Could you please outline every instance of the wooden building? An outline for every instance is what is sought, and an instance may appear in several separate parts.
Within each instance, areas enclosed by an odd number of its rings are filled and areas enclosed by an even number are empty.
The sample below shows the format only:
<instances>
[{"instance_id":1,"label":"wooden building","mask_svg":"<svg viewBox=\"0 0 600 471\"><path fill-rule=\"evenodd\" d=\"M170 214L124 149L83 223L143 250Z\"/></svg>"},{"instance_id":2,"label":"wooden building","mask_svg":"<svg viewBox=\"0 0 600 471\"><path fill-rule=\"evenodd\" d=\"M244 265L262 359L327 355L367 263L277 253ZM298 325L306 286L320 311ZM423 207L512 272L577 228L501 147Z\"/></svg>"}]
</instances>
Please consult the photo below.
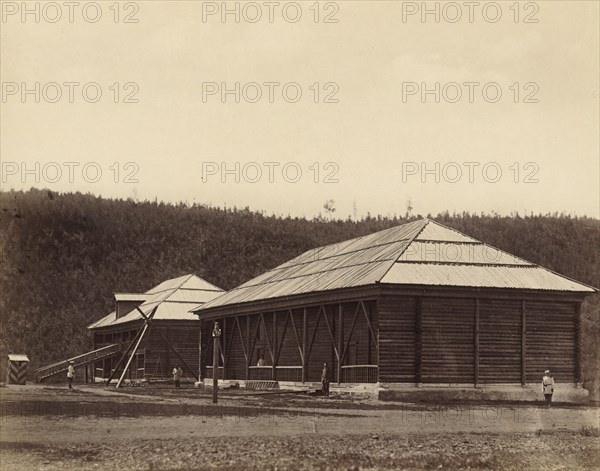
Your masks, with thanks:
<instances>
[{"instance_id":1,"label":"wooden building","mask_svg":"<svg viewBox=\"0 0 600 471\"><path fill-rule=\"evenodd\" d=\"M551 369L557 382L580 383L580 303L595 289L499 250L433 221L424 219L340 243L311 250L249 281L194 310L203 323L201 375L212 377L211 329L215 320L222 328L219 377L232 380L269 380L301 382L318 382L324 361L330 364L333 382L348 383L475 385L538 383L545 369Z\"/></svg>"},{"instance_id":2,"label":"wooden building","mask_svg":"<svg viewBox=\"0 0 600 471\"><path fill-rule=\"evenodd\" d=\"M184 369L184 375L189 378L194 378L197 374L199 366L199 344L200 323L190 310L211 300L222 294L223 290L194 275L190 274L178 278L167 280L144 293L115 293L115 310L103 318L87 327L93 332L94 351L113 345L121 345L116 354L94 363L95 377L105 379L109 377L128 346L145 324L145 320L139 311L148 316L155 310L150 327L141 340L127 374L126 378L133 380L161 380L170 377L172 369L178 364ZM166 339L174 346L178 354L183 358L183 362L168 345Z\"/></svg>"}]
</instances>

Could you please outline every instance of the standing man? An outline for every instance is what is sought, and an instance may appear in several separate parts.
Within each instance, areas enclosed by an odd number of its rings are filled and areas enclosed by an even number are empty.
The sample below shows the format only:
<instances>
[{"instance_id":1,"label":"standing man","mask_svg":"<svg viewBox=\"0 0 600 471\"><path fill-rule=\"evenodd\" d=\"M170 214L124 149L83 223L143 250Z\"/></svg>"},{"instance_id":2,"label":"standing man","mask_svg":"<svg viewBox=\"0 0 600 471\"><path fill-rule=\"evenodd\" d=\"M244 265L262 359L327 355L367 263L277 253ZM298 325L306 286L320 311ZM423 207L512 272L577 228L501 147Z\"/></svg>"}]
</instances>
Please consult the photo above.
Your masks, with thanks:
<instances>
[{"instance_id":1,"label":"standing man","mask_svg":"<svg viewBox=\"0 0 600 471\"><path fill-rule=\"evenodd\" d=\"M544 375L542 381L542 389L545 399L547 407L550 407L554 390L554 380L551 375L550 370L545 370Z\"/></svg>"},{"instance_id":2,"label":"standing man","mask_svg":"<svg viewBox=\"0 0 600 471\"><path fill-rule=\"evenodd\" d=\"M68 388L72 390L72 384L75 374L74 361L70 361L67 370Z\"/></svg>"},{"instance_id":3,"label":"standing man","mask_svg":"<svg viewBox=\"0 0 600 471\"><path fill-rule=\"evenodd\" d=\"M180 388L180 380L183 373L183 372L179 365L176 365L172 372L175 385L176 388Z\"/></svg>"},{"instance_id":4,"label":"standing man","mask_svg":"<svg viewBox=\"0 0 600 471\"><path fill-rule=\"evenodd\" d=\"M321 377L322 389L323 394L325 397L329 397L330 375L329 369L327 363L324 363Z\"/></svg>"}]
</instances>

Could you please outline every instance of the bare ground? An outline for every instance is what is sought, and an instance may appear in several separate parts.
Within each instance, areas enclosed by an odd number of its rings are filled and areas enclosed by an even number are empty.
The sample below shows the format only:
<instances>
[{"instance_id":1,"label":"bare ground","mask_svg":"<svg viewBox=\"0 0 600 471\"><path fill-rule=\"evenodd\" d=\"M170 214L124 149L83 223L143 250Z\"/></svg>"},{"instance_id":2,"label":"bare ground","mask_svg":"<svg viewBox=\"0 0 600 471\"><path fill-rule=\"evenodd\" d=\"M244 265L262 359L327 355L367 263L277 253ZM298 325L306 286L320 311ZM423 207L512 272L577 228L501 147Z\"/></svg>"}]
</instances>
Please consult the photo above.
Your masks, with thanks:
<instances>
[{"instance_id":1,"label":"bare ground","mask_svg":"<svg viewBox=\"0 0 600 471\"><path fill-rule=\"evenodd\" d=\"M534 469L555 470L600 469L600 439L598 435L598 408L560 405L549 409L532 404L436 404L382 403L365 396L345 396L326 398L287 394L249 394L243 391L222 391L218 405L211 404L210 392L189 388L178 390L163 388L129 388L118 391L101 387L80 387L70 392L63 387L33 386L0 388L0 466L2 471L25 470L117 469L121 470L252 469L487 469L510 470Z\"/></svg>"}]
</instances>

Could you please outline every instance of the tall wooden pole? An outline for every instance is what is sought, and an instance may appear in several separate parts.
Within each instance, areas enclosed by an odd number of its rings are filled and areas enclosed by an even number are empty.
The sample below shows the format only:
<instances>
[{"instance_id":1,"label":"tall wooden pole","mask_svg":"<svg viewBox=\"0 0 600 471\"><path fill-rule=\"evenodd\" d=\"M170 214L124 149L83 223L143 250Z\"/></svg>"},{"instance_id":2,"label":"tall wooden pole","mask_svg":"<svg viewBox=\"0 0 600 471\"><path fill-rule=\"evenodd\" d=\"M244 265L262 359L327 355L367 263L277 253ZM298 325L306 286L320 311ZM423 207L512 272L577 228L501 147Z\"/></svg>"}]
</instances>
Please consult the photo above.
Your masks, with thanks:
<instances>
[{"instance_id":1,"label":"tall wooden pole","mask_svg":"<svg viewBox=\"0 0 600 471\"><path fill-rule=\"evenodd\" d=\"M474 386L478 388L479 382L479 374L480 354L480 350L479 346L480 342L480 311L479 298L475 298L475 307L474 330Z\"/></svg>"},{"instance_id":2,"label":"tall wooden pole","mask_svg":"<svg viewBox=\"0 0 600 471\"><path fill-rule=\"evenodd\" d=\"M212 402L216 404L218 401L218 369L219 365L220 343L221 330L219 326L218 322L215 321L212 336L213 334L213 393Z\"/></svg>"},{"instance_id":3,"label":"tall wooden pole","mask_svg":"<svg viewBox=\"0 0 600 471\"><path fill-rule=\"evenodd\" d=\"M308 344L308 324L307 309L306 306L303 310L303 348L302 346L303 353L302 376L302 383L305 383L307 379L307 370L308 360L307 356Z\"/></svg>"},{"instance_id":4,"label":"tall wooden pole","mask_svg":"<svg viewBox=\"0 0 600 471\"><path fill-rule=\"evenodd\" d=\"M339 358L337 368L337 381L339 386L341 384L342 376L342 368L344 359L342 355L343 355L344 343L344 318L343 307L341 303L338 306L338 346Z\"/></svg>"},{"instance_id":5,"label":"tall wooden pole","mask_svg":"<svg viewBox=\"0 0 600 471\"><path fill-rule=\"evenodd\" d=\"M422 386L423 378L423 362L422 357L424 348L423 347L423 314L422 297L417 297L416 328L416 352L415 365L416 369L415 374L415 379L418 386Z\"/></svg>"},{"instance_id":6,"label":"tall wooden pole","mask_svg":"<svg viewBox=\"0 0 600 471\"><path fill-rule=\"evenodd\" d=\"M526 303L524 299L521 302L521 385L524 386L526 385L526 330L527 330L526 323Z\"/></svg>"}]
</instances>

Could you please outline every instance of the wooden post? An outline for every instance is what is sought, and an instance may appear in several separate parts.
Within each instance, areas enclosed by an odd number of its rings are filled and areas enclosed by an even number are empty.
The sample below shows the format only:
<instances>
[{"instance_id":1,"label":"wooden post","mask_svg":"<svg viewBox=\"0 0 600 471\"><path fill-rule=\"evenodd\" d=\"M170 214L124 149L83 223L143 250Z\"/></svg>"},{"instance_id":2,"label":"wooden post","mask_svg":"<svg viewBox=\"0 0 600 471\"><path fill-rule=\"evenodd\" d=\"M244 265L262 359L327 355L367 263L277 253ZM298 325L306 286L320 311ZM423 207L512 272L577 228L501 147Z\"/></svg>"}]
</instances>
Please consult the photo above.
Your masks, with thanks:
<instances>
[{"instance_id":1,"label":"wooden post","mask_svg":"<svg viewBox=\"0 0 600 471\"><path fill-rule=\"evenodd\" d=\"M416 325L416 350L415 367L415 379L418 386L422 385L422 356L423 352L422 333L423 328L422 309L422 297L418 297L417 300Z\"/></svg>"},{"instance_id":2,"label":"wooden post","mask_svg":"<svg viewBox=\"0 0 600 471\"><path fill-rule=\"evenodd\" d=\"M198 381L203 381L202 370L202 360L203 362L202 353L202 329L203 321L200 321L199 332L199 341L198 346L199 344L199 360Z\"/></svg>"},{"instance_id":3,"label":"wooden post","mask_svg":"<svg viewBox=\"0 0 600 471\"><path fill-rule=\"evenodd\" d=\"M303 346L303 353L302 376L302 383L305 383L307 379L307 364L308 360L307 355L308 342L307 336L308 338L308 323L307 310L306 306L303 310L303 340L302 338Z\"/></svg>"},{"instance_id":4,"label":"wooden post","mask_svg":"<svg viewBox=\"0 0 600 471\"><path fill-rule=\"evenodd\" d=\"M219 343L221 332L218 322L215 321L212 336L213 334L213 387L212 402L216 404L218 401L218 375L219 365L220 345L220 341Z\"/></svg>"},{"instance_id":5,"label":"wooden post","mask_svg":"<svg viewBox=\"0 0 600 471\"><path fill-rule=\"evenodd\" d=\"M168 340L170 331L170 327L165 327L165 334L162 334L161 329L157 328L156 330L163 339L164 341L164 347L166 351L165 354L165 377L170 376L172 369L170 351L168 344Z\"/></svg>"},{"instance_id":6,"label":"wooden post","mask_svg":"<svg viewBox=\"0 0 600 471\"><path fill-rule=\"evenodd\" d=\"M582 381L581 366L581 344L582 334L581 330L582 326L581 321L581 303L576 303L575 310L575 321L574 325L575 331L575 382L578 387L581 386Z\"/></svg>"},{"instance_id":7,"label":"wooden post","mask_svg":"<svg viewBox=\"0 0 600 471\"><path fill-rule=\"evenodd\" d=\"M226 318L223 318L222 323L223 321L223 341L221 342L222 346L223 354L223 379L226 379L228 377L227 364L228 357L227 352L227 323Z\"/></svg>"},{"instance_id":8,"label":"wooden post","mask_svg":"<svg viewBox=\"0 0 600 471\"><path fill-rule=\"evenodd\" d=\"M246 324L246 337L248 342L247 347L247 351L246 372L246 380L249 380L249 369L250 363L252 360L252 353L250 350L251 346L250 331L250 316L248 313L246 316L247 321Z\"/></svg>"},{"instance_id":9,"label":"wooden post","mask_svg":"<svg viewBox=\"0 0 600 471\"><path fill-rule=\"evenodd\" d=\"M337 372L337 377L338 385L342 384L341 383L342 377L342 368L344 359L342 355L343 355L344 343L344 324L343 307L341 303L338 306L338 346L339 358Z\"/></svg>"},{"instance_id":10,"label":"wooden post","mask_svg":"<svg viewBox=\"0 0 600 471\"><path fill-rule=\"evenodd\" d=\"M521 302L521 385L524 386L526 385L526 304L524 299Z\"/></svg>"},{"instance_id":11,"label":"wooden post","mask_svg":"<svg viewBox=\"0 0 600 471\"><path fill-rule=\"evenodd\" d=\"M276 311L273 311L273 318L272 337L273 339L271 348L272 350L272 358L273 362L272 371L272 378L275 382L277 376L276 372L276 368L278 359L277 354L277 334Z\"/></svg>"},{"instance_id":12,"label":"wooden post","mask_svg":"<svg viewBox=\"0 0 600 471\"><path fill-rule=\"evenodd\" d=\"M479 340L480 342L479 334L480 315L479 308L479 299L477 298L475 299L474 330L474 386L477 387L479 383Z\"/></svg>"}]
</instances>

